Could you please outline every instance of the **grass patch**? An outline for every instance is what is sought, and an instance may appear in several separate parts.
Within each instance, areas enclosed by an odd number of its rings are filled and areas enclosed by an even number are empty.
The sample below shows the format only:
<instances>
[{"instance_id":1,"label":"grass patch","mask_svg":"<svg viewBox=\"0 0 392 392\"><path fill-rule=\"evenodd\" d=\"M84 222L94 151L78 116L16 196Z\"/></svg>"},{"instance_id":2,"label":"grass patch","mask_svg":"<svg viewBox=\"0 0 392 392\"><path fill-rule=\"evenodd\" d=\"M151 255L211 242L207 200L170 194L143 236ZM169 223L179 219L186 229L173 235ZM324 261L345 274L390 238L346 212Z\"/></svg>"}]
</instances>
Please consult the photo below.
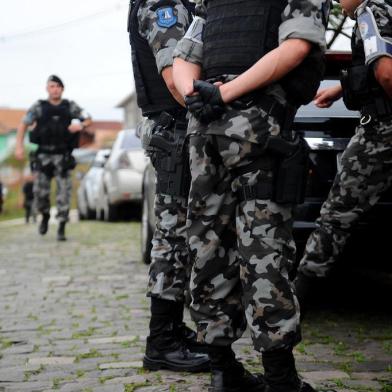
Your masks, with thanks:
<instances>
[{"instance_id":1,"label":"grass patch","mask_svg":"<svg viewBox=\"0 0 392 392\"><path fill-rule=\"evenodd\" d=\"M346 355L348 350L348 345L343 342L337 342L334 347L334 353L339 356Z\"/></svg>"},{"instance_id":2,"label":"grass patch","mask_svg":"<svg viewBox=\"0 0 392 392\"><path fill-rule=\"evenodd\" d=\"M138 339L136 339L132 341L126 341L121 343L121 346L124 348L129 348L135 346L135 345L138 341Z\"/></svg>"},{"instance_id":3,"label":"grass patch","mask_svg":"<svg viewBox=\"0 0 392 392\"><path fill-rule=\"evenodd\" d=\"M149 386L150 384L146 382L142 383L138 383L126 384L124 387L124 392L133 392L137 390L135 389L142 387Z\"/></svg>"},{"instance_id":4,"label":"grass patch","mask_svg":"<svg viewBox=\"0 0 392 392\"><path fill-rule=\"evenodd\" d=\"M300 343L295 347L298 352L304 355L307 355L306 347L304 343Z\"/></svg>"},{"instance_id":5,"label":"grass patch","mask_svg":"<svg viewBox=\"0 0 392 392\"><path fill-rule=\"evenodd\" d=\"M112 379L116 377L114 376L101 376L100 378L99 376L99 381L102 385L103 384L107 381Z\"/></svg>"},{"instance_id":6,"label":"grass patch","mask_svg":"<svg viewBox=\"0 0 392 392\"><path fill-rule=\"evenodd\" d=\"M353 369L352 363L348 362L343 362L338 364L338 369L339 369L344 372L350 374L352 373Z\"/></svg>"},{"instance_id":7,"label":"grass patch","mask_svg":"<svg viewBox=\"0 0 392 392\"><path fill-rule=\"evenodd\" d=\"M123 294L125 295L119 295L114 298L118 301L125 299L128 299L129 297L129 295L127 294Z\"/></svg>"},{"instance_id":8,"label":"grass patch","mask_svg":"<svg viewBox=\"0 0 392 392\"><path fill-rule=\"evenodd\" d=\"M388 383L384 383L382 387L381 392L392 392L392 384Z\"/></svg>"},{"instance_id":9,"label":"grass patch","mask_svg":"<svg viewBox=\"0 0 392 392\"><path fill-rule=\"evenodd\" d=\"M21 189L18 185L14 186L8 186L7 188L8 192L4 200L3 209L2 213L0 215L0 221L3 221L13 219L20 218L24 216L23 201L23 197Z\"/></svg>"},{"instance_id":10,"label":"grass patch","mask_svg":"<svg viewBox=\"0 0 392 392\"><path fill-rule=\"evenodd\" d=\"M391 354L392 354L392 341L387 341L383 343L383 348L386 353Z\"/></svg>"},{"instance_id":11,"label":"grass patch","mask_svg":"<svg viewBox=\"0 0 392 392\"><path fill-rule=\"evenodd\" d=\"M0 338L0 349L6 349L12 346L13 345L12 341L11 341L7 339Z\"/></svg>"},{"instance_id":12,"label":"grass patch","mask_svg":"<svg viewBox=\"0 0 392 392\"><path fill-rule=\"evenodd\" d=\"M45 369L44 365L41 364L39 368L35 370L29 370L24 372L24 381L28 381L32 375L39 375L42 371L46 370Z\"/></svg>"},{"instance_id":13,"label":"grass patch","mask_svg":"<svg viewBox=\"0 0 392 392\"><path fill-rule=\"evenodd\" d=\"M61 379L59 378L54 378L52 381L52 388L55 389L59 389L60 385L60 383Z\"/></svg>"},{"instance_id":14,"label":"grass patch","mask_svg":"<svg viewBox=\"0 0 392 392\"><path fill-rule=\"evenodd\" d=\"M92 336L96 331L96 328L90 327L87 330L73 333L72 335L72 339L81 339Z\"/></svg>"},{"instance_id":15,"label":"grass patch","mask_svg":"<svg viewBox=\"0 0 392 392\"><path fill-rule=\"evenodd\" d=\"M362 363L366 361L366 359L365 355L361 352L357 352L359 351L355 352L354 352L350 354L354 359L357 363Z\"/></svg>"},{"instance_id":16,"label":"grass patch","mask_svg":"<svg viewBox=\"0 0 392 392\"><path fill-rule=\"evenodd\" d=\"M76 356L76 360L74 361L78 362L83 359L94 358L102 357L103 355L102 353L95 349L92 349L87 353L80 354Z\"/></svg>"}]
</instances>

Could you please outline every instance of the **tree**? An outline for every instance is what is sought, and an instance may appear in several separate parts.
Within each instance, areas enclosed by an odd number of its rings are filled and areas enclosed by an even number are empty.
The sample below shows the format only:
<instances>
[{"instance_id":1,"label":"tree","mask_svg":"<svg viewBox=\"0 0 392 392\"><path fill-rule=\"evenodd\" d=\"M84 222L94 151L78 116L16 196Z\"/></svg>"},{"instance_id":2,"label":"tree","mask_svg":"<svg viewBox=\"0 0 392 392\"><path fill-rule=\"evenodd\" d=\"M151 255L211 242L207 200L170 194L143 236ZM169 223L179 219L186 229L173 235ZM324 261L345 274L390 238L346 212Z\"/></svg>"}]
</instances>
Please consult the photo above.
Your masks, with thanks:
<instances>
[{"instance_id":1,"label":"tree","mask_svg":"<svg viewBox=\"0 0 392 392\"><path fill-rule=\"evenodd\" d=\"M329 50L340 36L344 36L351 40L352 24L349 18L343 12L341 7L339 3L334 3L334 4L331 10L327 32L332 33L328 35L327 43L327 47Z\"/></svg>"}]
</instances>

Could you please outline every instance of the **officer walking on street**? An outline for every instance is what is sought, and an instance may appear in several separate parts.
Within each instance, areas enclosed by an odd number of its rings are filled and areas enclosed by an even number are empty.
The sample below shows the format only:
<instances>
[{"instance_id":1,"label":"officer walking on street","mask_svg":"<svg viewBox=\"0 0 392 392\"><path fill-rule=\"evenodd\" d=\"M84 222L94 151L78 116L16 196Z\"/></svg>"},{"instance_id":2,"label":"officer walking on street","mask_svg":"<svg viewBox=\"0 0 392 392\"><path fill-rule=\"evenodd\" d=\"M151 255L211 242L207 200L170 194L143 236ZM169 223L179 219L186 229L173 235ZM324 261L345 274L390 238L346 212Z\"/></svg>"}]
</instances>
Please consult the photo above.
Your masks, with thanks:
<instances>
[{"instance_id":1,"label":"officer walking on street","mask_svg":"<svg viewBox=\"0 0 392 392\"><path fill-rule=\"evenodd\" d=\"M322 90L317 94L315 102L320 108L328 107L343 95L346 106L352 110L360 110L361 118L355 134L343 154L340 167L328 196L321 209L321 214L317 221L318 227L309 237L295 283L298 295L302 308L306 308L306 298L318 279L327 277L342 252L353 227L364 214L375 205L384 191L389 188L392 182L392 50L392 2L377 0L341 0L340 2L345 12L356 21L352 37L352 67L342 75L341 85Z\"/></svg>"},{"instance_id":2,"label":"officer walking on street","mask_svg":"<svg viewBox=\"0 0 392 392\"><path fill-rule=\"evenodd\" d=\"M198 348L195 333L183 324L184 294L189 283L190 267L186 239L185 221L190 179L187 148L185 140L187 124L183 98L178 93L174 86L172 73L173 51L177 43L184 35L191 21L193 8L187 0L132 0L130 9L128 25L132 50L132 60L138 104L146 118L140 127L142 140L156 172L157 178L157 190L155 202L156 228L153 236L148 289L148 295L151 299L151 315L145 355L143 362L145 368L151 370L165 369L196 372L209 369L208 355L195 352Z\"/></svg>"},{"instance_id":3,"label":"officer walking on street","mask_svg":"<svg viewBox=\"0 0 392 392\"><path fill-rule=\"evenodd\" d=\"M188 215L188 235L193 267L190 284L192 296L191 313L198 326L198 338L209 345L212 375L210 392L242 391L287 392L314 391L311 386L301 381L296 370L292 348L301 340L298 303L288 275L295 258L295 246L291 232L293 206L303 200L303 188L307 171L307 147L303 140L291 131L293 119L298 107L312 100L322 78L324 66L325 32L329 9L329 0L241 0L199 0L196 9L196 18L175 51L174 76L177 89L184 97L192 116L189 123L191 184ZM236 359L231 346L243 333L247 325L250 329L255 349L263 354L264 379L248 374Z\"/></svg>"},{"instance_id":4,"label":"officer walking on street","mask_svg":"<svg viewBox=\"0 0 392 392\"><path fill-rule=\"evenodd\" d=\"M57 211L57 218L59 222L57 237L58 241L65 241L65 226L68 220L72 187L71 172L77 163L71 154L73 149L78 146L79 132L92 123L90 117L76 103L62 98L64 87L62 80L57 75L51 75L48 79L46 88L48 93L48 100L38 100L28 111L18 129L15 154L16 158L22 160L24 156L24 137L28 127L35 124L34 128L30 133L30 141L38 145L33 164L37 173L34 185L34 193L37 211L43 215L39 228L39 233L44 236L47 232L50 215L50 187L52 178L56 178L57 193L56 197Z\"/></svg>"}]
</instances>

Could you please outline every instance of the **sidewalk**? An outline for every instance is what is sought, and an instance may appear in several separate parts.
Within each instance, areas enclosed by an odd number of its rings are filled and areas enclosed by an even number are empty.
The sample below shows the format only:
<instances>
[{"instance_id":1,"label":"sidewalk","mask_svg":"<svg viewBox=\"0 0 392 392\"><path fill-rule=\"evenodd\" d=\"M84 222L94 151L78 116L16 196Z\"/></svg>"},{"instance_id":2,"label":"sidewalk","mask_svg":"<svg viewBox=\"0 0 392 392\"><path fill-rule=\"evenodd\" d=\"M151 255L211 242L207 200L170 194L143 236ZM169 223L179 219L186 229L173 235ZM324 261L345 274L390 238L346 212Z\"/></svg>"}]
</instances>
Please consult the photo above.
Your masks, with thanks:
<instances>
[{"instance_id":1,"label":"sidewalk","mask_svg":"<svg viewBox=\"0 0 392 392\"><path fill-rule=\"evenodd\" d=\"M70 223L67 233L69 240L65 243L56 242L56 225L50 225L48 236L38 237L36 225L0 224L0 391L32 392L36 391L89 392L183 392L206 392L210 377L206 374L198 375L180 374L166 371L147 372L142 369L142 360L149 315L148 310L149 303L145 295L148 268L139 259L139 222L112 224L97 222ZM295 349L298 366L305 379L318 386L332 386L340 392L392 392L392 314L389 296L380 299L390 311L378 313L352 310L332 313L324 310L311 314L304 328L304 341ZM259 359L251 347L249 337L244 337L235 346L237 354L251 371L260 371Z\"/></svg>"}]
</instances>

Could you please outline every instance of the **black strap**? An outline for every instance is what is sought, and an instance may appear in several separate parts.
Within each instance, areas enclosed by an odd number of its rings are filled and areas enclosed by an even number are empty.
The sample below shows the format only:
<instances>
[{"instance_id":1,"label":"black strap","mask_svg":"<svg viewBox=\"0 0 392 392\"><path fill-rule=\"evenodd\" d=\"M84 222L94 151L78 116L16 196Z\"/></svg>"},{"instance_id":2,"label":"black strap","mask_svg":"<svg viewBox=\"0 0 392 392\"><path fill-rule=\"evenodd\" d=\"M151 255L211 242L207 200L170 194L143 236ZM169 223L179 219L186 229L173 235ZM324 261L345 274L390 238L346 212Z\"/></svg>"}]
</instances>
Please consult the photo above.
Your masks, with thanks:
<instances>
[{"instance_id":1,"label":"black strap","mask_svg":"<svg viewBox=\"0 0 392 392\"><path fill-rule=\"evenodd\" d=\"M273 189L272 178L271 181L256 184L251 186L246 184L237 190L237 196L240 201L245 201L259 199L265 199L263 200L271 199L273 195Z\"/></svg>"},{"instance_id":2,"label":"black strap","mask_svg":"<svg viewBox=\"0 0 392 392\"><path fill-rule=\"evenodd\" d=\"M241 175L254 172L258 170L269 171L273 170L275 168L276 160L269 156L265 155L264 155L247 165L237 167L229 171L236 177L241 176Z\"/></svg>"},{"instance_id":3,"label":"black strap","mask_svg":"<svg viewBox=\"0 0 392 392\"><path fill-rule=\"evenodd\" d=\"M41 145L40 145L37 151L37 153L54 154L62 154L71 153L71 150L70 150L65 147L64 148L55 146Z\"/></svg>"},{"instance_id":4,"label":"black strap","mask_svg":"<svg viewBox=\"0 0 392 392\"><path fill-rule=\"evenodd\" d=\"M233 107L240 110L246 109L252 106L257 105L270 116L274 117L281 128L282 135L288 132L291 132L294 119L297 109L296 107L290 104L282 105L275 97L265 94L264 90L257 90L237 99L231 103Z\"/></svg>"}]
</instances>

